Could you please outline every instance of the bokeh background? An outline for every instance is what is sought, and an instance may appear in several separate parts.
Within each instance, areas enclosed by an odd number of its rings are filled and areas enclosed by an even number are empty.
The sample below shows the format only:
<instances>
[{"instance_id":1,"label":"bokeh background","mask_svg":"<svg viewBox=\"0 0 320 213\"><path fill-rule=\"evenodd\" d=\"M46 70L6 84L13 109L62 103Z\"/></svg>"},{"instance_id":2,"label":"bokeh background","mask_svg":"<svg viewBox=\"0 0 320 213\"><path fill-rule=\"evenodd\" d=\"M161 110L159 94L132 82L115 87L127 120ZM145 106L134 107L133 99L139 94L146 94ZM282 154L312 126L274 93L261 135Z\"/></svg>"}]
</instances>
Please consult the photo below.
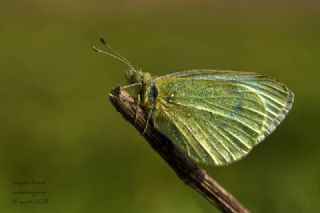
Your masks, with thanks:
<instances>
[{"instance_id":1,"label":"bokeh background","mask_svg":"<svg viewBox=\"0 0 320 213\"><path fill-rule=\"evenodd\" d=\"M291 112L277 130L244 159L229 166L218 168L207 168L209 173L253 212L320 212L320 142L319 137L320 79L320 1L303 0L297 1L252 1L248 0L232 1L171 1L123 0L119 1L83 0L44 0L8 1L0 0L0 129L0 212L6 213L35 212L115 212L191 213L219 212L197 193L180 181L174 173L148 145L135 129L114 110L107 98L108 91L115 86L124 84L125 65L109 57L91 51L92 45L99 45L99 38L104 37L136 66L155 75L161 75L180 70L195 68L206 68L253 71L266 74L282 81L295 93L295 102ZM20 188L13 182L31 180L46 181L44 188L50 203L40 205L12 204L13 192Z\"/></svg>"}]
</instances>

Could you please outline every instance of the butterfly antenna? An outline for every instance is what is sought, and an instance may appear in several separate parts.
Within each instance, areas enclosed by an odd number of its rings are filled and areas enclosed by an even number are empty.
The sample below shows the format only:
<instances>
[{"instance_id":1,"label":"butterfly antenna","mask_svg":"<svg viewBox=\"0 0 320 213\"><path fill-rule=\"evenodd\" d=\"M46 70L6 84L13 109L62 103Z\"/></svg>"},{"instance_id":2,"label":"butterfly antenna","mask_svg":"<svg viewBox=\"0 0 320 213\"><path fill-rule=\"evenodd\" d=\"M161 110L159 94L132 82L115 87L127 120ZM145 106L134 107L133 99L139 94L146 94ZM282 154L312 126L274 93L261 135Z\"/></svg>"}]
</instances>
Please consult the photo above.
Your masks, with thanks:
<instances>
[{"instance_id":1,"label":"butterfly antenna","mask_svg":"<svg viewBox=\"0 0 320 213\"><path fill-rule=\"evenodd\" d=\"M102 53L108 55L121 61L127 65L131 68L131 66L127 64L127 62L121 58L115 55L108 52L106 52L102 50L97 48L98 47L93 46L93 50L98 53Z\"/></svg>"},{"instance_id":2,"label":"butterfly antenna","mask_svg":"<svg viewBox=\"0 0 320 213\"><path fill-rule=\"evenodd\" d=\"M100 41L107 49L111 50L112 53L106 52L98 49L94 47L94 50L98 52L106 54L115 58L123 62L132 70L136 72L136 71L132 64L124 57L118 52L112 48L110 44L106 42L106 40L102 38L100 38Z\"/></svg>"}]
</instances>

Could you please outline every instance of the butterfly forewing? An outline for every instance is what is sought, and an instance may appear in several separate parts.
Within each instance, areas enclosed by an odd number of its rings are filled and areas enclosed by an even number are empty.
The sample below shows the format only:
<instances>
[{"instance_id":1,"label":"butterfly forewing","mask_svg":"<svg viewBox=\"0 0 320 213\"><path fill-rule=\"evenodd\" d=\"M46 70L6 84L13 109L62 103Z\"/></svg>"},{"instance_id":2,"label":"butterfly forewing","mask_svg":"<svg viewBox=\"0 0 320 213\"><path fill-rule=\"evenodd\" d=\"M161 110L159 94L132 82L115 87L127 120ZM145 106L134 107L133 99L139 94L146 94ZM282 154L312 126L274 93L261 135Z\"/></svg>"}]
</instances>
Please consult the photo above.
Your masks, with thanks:
<instances>
[{"instance_id":1,"label":"butterfly forewing","mask_svg":"<svg viewBox=\"0 0 320 213\"><path fill-rule=\"evenodd\" d=\"M267 135L271 133L275 128L284 118L291 106L293 99L293 95L284 85L264 76L252 73L225 71L193 70L170 74L156 79L154 81L158 94L153 114L153 121L156 128L168 137L191 157L199 162L216 165L224 165L236 161L244 156L259 142Z\"/></svg>"}]
</instances>

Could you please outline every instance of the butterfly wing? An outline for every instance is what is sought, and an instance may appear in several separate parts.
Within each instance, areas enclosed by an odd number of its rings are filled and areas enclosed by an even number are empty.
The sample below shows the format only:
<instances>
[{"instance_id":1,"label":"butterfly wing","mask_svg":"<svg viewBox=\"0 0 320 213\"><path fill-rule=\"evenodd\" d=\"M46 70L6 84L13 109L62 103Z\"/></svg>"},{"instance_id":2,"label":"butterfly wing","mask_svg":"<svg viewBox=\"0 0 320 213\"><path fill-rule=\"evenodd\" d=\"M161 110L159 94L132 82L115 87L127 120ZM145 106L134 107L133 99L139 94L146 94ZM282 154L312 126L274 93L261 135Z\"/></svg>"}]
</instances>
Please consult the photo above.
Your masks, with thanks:
<instances>
[{"instance_id":1,"label":"butterfly wing","mask_svg":"<svg viewBox=\"0 0 320 213\"><path fill-rule=\"evenodd\" d=\"M275 129L285 117L291 107L293 100L293 93L284 85L268 77L254 73L226 71L193 70L170 74L154 79L155 86L158 93L153 114L153 121L155 127L183 150L196 161L211 165L226 165L242 158L257 144L261 141Z\"/></svg>"}]
</instances>

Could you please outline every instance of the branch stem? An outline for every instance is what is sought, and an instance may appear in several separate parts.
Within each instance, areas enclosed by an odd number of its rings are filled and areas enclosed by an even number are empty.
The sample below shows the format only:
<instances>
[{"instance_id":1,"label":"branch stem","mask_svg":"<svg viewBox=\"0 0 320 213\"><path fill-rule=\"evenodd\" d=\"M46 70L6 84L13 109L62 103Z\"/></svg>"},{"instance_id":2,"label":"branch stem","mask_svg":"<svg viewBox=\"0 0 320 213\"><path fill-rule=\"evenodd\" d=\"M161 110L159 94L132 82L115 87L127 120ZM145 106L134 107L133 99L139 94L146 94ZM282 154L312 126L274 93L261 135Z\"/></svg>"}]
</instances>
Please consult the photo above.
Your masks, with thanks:
<instances>
[{"instance_id":1,"label":"branch stem","mask_svg":"<svg viewBox=\"0 0 320 213\"><path fill-rule=\"evenodd\" d=\"M155 129L152 125L148 125L143 136L154 150L158 153L175 172L181 180L190 186L218 208L221 212L234 213L248 213L249 211L235 198L220 185L191 159L176 147L170 140ZM124 90L119 87L115 87L109 95L109 98L116 110L122 114L124 118L128 121L141 133L143 132L147 121L147 116L143 109L135 103L134 99Z\"/></svg>"}]
</instances>

